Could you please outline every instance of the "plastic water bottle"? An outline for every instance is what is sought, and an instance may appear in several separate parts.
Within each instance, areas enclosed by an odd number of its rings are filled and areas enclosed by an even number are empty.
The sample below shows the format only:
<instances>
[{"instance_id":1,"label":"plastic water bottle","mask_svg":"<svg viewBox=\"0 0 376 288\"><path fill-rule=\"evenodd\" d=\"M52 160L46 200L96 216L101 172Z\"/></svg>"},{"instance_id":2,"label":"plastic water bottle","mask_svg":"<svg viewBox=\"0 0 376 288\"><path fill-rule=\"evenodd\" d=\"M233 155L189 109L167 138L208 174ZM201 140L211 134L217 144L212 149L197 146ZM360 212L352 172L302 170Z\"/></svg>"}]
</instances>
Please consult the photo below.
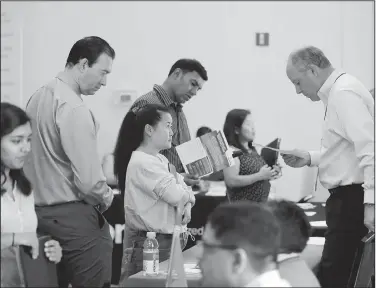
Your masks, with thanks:
<instances>
[{"instance_id":1,"label":"plastic water bottle","mask_svg":"<svg viewBox=\"0 0 376 288\"><path fill-rule=\"evenodd\" d=\"M147 237L143 245L143 266L144 274L153 276L158 275L159 271L159 246L157 241L155 238L157 233L153 232L147 232Z\"/></svg>"}]
</instances>

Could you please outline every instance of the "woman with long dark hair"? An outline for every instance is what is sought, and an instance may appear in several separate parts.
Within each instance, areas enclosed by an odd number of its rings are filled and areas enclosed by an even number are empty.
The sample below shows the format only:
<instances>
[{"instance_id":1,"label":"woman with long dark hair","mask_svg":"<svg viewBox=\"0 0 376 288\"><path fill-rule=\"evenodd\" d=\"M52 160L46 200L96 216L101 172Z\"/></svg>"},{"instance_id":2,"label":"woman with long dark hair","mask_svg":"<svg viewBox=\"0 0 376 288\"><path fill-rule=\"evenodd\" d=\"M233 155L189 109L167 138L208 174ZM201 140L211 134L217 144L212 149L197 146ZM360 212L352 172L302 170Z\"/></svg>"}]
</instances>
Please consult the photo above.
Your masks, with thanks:
<instances>
[{"instance_id":1,"label":"woman with long dark hair","mask_svg":"<svg viewBox=\"0 0 376 288\"><path fill-rule=\"evenodd\" d=\"M34 205L34 198L31 185L25 176L22 169L26 158L30 151L31 131L30 119L22 109L9 103L1 102L1 213L1 287L19 287L24 285L16 260L16 246L22 245L31 247L31 252L34 259L38 257L39 245L37 234L37 218ZM58 242L54 240L46 241L46 247L45 252L50 261L57 263L61 258L61 248Z\"/></svg>"},{"instance_id":2,"label":"woman with long dark hair","mask_svg":"<svg viewBox=\"0 0 376 288\"><path fill-rule=\"evenodd\" d=\"M166 157L158 152L171 147L172 133L172 118L166 107L149 104L138 110L128 112L124 119L120 129L114 153L114 173L118 181L118 186L124 198L125 226L124 232L122 273L121 282L130 276L142 270L142 248L148 232L156 232L156 238L159 244L160 258L161 262L169 258L173 229L175 222L175 207L184 206L182 213L182 224L185 228L191 217L191 207L196 202L191 188L185 184L183 176L177 173L173 166L168 161ZM184 246L187 240L187 234L182 232L181 236Z\"/></svg>"},{"instance_id":3,"label":"woman with long dark hair","mask_svg":"<svg viewBox=\"0 0 376 288\"><path fill-rule=\"evenodd\" d=\"M241 109L233 109L227 114L223 130L226 138L229 144L233 149L243 151L242 155L234 159L236 164L224 170L224 177L227 188L227 194L230 201L235 201L248 200L256 202L265 202L268 198L271 186L269 181L280 177L280 168L277 164L273 167L268 167L263 159L258 153L252 144L255 137L255 125L251 114L249 110Z\"/></svg>"}]
</instances>

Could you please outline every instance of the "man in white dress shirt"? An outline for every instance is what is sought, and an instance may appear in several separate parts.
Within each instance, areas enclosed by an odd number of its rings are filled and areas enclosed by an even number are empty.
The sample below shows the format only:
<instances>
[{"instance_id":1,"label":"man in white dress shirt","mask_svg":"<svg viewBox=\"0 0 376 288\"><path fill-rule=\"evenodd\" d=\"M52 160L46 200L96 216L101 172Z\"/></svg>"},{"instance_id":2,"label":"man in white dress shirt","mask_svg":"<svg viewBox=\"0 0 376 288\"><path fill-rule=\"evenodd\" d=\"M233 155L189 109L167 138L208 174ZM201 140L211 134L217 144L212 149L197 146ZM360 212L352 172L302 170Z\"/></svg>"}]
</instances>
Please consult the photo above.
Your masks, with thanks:
<instances>
[{"instance_id":1,"label":"man in white dress shirt","mask_svg":"<svg viewBox=\"0 0 376 288\"><path fill-rule=\"evenodd\" d=\"M291 154L282 155L287 165L292 167L319 166L319 179L324 188L329 190L330 195L326 203L326 220L328 228L318 276L323 288L346 287L357 247L362 237L366 234L368 229L374 231L374 106L374 100L367 88L356 78L340 70L333 68L330 62L320 49L311 46L300 49L290 54L286 70L287 76L295 86L296 94L302 94L312 101L323 101L325 109L325 113L320 151L309 152L300 150L293 150Z\"/></svg>"}]
</instances>

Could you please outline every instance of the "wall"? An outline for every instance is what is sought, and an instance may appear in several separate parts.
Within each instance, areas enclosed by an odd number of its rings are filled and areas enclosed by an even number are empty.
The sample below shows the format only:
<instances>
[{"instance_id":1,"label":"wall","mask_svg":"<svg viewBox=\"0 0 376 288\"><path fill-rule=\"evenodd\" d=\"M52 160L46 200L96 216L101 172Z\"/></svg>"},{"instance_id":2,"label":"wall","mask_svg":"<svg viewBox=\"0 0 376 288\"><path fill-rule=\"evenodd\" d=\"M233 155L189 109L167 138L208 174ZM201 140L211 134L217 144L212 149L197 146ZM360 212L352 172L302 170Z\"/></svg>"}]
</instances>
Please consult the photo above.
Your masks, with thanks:
<instances>
[{"instance_id":1,"label":"wall","mask_svg":"<svg viewBox=\"0 0 376 288\"><path fill-rule=\"evenodd\" d=\"M19 5L14 5L11 3L2 1L1 4L1 101L6 101L18 106L22 105L23 85L23 71L22 69L23 61L22 57L23 53L22 51L23 47L22 39L23 17L22 13L19 13Z\"/></svg>"},{"instance_id":2,"label":"wall","mask_svg":"<svg viewBox=\"0 0 376 288\"><path fill-rule=\"evenodd\" d=\"M375 1L361 2L344 1L346 2L341 2L341 9L342 23L341 27L342 43L342 66L363 82L369 90L375 86L375 77L374 73L375 61L375 36L374 25Z\"/></svg>"},{"instance_id":3,"label":"wall","mask_svg":"<svg viewBox=\"0 0 376 288\"><path fill-rule=\"evenodd\" d=\"M226 114L231 108L242 107L251 109L256 120L257 142L265 144L278 136L282 138L282 148L292 148L315 149L319 148L323 110L322 103L313 103L296 93L285 74L286 59L291 51L304 45L314 45L322 48L335 66L342 66L370 86L372 77L372 39L370 27L373 19L370 13L370 2L346 4L342 2L76 2L35 2L23 3L24 19L24 104L34 91L63 69L68 52L75 41L84 36L95 35L103 37L115 48L117 55L107 86L86 100L101 124L99 139L99 155L112 151L121 121L129 107L125 106L114 107L111 91L118 89L130 89L138 91L139 95L149 91L154 83L162 83L174 61L182 57L198 58L207 69L209 78L200 94L184 107L193 134L200 125L221 129ZM305 189L302 176L303 170L284 168L284 175L276 184L278 196L298 200ZM270 47L255 47L255 32L270 32ZM350 38L356 36L360 43L351 42ZM353 9L357 12L351 15Z\"/></svg>"}]
</instances>

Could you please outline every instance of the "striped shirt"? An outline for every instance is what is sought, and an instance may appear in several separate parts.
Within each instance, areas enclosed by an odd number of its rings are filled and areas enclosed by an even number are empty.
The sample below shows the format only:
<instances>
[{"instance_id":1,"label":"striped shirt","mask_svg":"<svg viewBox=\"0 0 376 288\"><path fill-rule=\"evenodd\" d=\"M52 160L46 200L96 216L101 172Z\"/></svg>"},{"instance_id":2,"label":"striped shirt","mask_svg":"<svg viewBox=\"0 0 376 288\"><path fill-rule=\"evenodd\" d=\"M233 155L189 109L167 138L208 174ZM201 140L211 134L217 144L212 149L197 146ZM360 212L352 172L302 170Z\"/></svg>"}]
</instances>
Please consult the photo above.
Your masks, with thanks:
<instances>
[{"instance_id":1,"label":"striped shirt","mask_svg":"<svg viewBox=\"0 0 376 288\"><path fill-rule=\"evenodd\" d=\"M132 106L131 110L135 111L142 107L148 104L157 104L162 105L168 108L173 120L172 127L173 133L172 142L172 146L170 149L162 150L160 153L166 157L170 163L174 165L178 173L183 173L185 172L182 164L175 148L177 146L191 140L191 138L186 118L184 113L182 110L182 105L172 101L172 97L159 85L154 85L153 90L142 96L138 98Z\"/></svg>"}]
</instances>

